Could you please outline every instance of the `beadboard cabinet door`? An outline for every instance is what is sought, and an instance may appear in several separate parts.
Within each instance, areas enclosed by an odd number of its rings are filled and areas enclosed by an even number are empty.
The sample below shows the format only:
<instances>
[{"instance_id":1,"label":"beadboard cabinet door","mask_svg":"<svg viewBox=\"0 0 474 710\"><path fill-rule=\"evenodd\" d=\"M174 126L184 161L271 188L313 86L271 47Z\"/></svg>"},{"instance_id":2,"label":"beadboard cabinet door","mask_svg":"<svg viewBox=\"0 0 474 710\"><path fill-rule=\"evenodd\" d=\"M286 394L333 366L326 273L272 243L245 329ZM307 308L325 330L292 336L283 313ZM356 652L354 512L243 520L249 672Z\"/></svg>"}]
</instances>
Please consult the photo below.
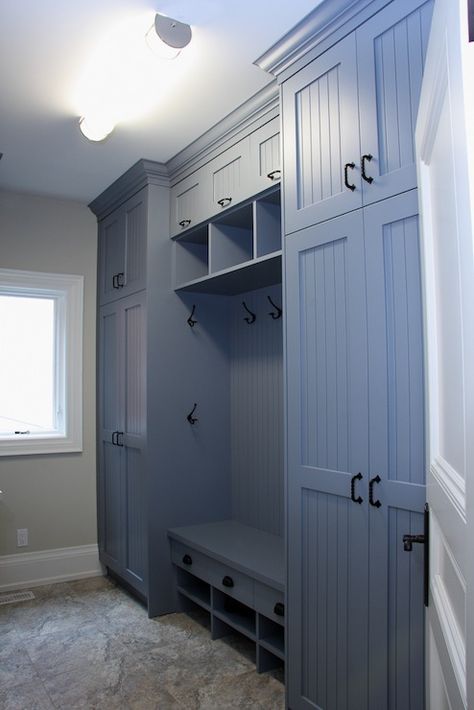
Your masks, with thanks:
<instances>
[{"instance_id":1,"label":"beadboard cabinet door","mask_svg":"<svg viewBox=\"0 0 474 710\"><path fill-rule=\"evenodd\" d=\"M287 439L288 443L287 504L288 565L287 574L287 649L289 705L293 710L308 708L359 710L368 707L368 686L367 682L369 597L368 582L368 508L367 503L368 421L367 357L364 243L362 215L359 211L302 231L288 238L286 256L286 304Z\"/></svg>"},{"instance_id":2,"label":"beadboard cabinet door","mask_svg":"<svg viewBox=\"0 0 474 710\"><path fill-rule=\"evenodd\" d=\"M280 120L278 116L262 126L250 135L250 163L248 193L249 195L256 195L260 192L267 189L280 181L281 177L280 140Z\"/></svg>"},{"instance_id":3,"label":"beadboard cabinet door","mask_svg":"<svg viewBox=\"0 0 474 710\"><path fill-rule=\"evenodd\" d=\"M417 184L415 158L414 133L434 0L419 2L393 2L361 26L356 32L361 146L360 160L364 155L373 157L364 161L367 176L372 182L363 181L363 204L369 204L414 188Z\"/></svg>"},{"instance_id":4,"label":"beadboard cabinet door","mask_svg":"<svg viewBox=\"0 0 474 710\"><path fill-rule=\"evenodd\" d=\"M205 170L201 168L172 187L170 191L170 230L172 237L186 230L195 226L207 218L205 192L205 179L204 181Z\"/></svg>"},{"instance_id":5,"label":"beadboard cabinet door","mask_svg":"<svg viewBox=\"0 0 474 710\"><path fill-rule=\"evenodd\" d=\"M424 680L424 545L414 545L411 553L404 550L403 538L404 534L420 534L424 533L425 472L423 326L417 190L413 190L364 209L367 287L369 407L369 476L372 483L369 499L370 523L369 569L370 573L369 677L369 710L379 710L386 707L395 710L425 710Z\"/></svg>"},{"instance_id":6,"label":"beadboard cabinet door","mask_svg":"<svg viewBox=\"0 0 474 710\"><path fill-rule=\"evenodd\" d=\"M101 305L129 295L145 288L146 282L146 241L147 235L146 212L146 191L142 190L128 200L99 224L99 301Z\"/></svg>"},{"instance_id":7,"label":"beadboard cabinet door","mask_svg":"<svg viewBox=\"0 0 474 710\"><path fill-rule=\"evenodd\" d=\"M356 49L356 40L354 32L305 67L283 84L282 100L283 152L284 157L285 233L290 233L362 206L361 179L359 166L359 138Z\"/></svg>"},{"instance_id":8,"label":"beadboard cabinet door","mask_svg":"<svg viewBox=\"0 0 474 710\"><path fill-rule=\"evenodd\" d=\"M235 205L244 200L248 195L248 185L250 170L249 152L250 148L250 140L247 136L212 160L204 168L205 213L210 217L223 211L227 208Z\"/></svg>"},{"instance_id":9,"label":"beadboard cabinet door","mask_svg":"<svg viewBox=\"0 0 474 710\"><path fill-rule=\"evenodd\" d=\"M146 344L145 291L104 306L100 310L99 337L99 439L100 443L98 489L100 530L99 547L101 561L142 593L146 593L146 557L147 553L146 514L147 496L143 453L146 433L146 381L145 368Z\"/></svg>"}]
</instances>

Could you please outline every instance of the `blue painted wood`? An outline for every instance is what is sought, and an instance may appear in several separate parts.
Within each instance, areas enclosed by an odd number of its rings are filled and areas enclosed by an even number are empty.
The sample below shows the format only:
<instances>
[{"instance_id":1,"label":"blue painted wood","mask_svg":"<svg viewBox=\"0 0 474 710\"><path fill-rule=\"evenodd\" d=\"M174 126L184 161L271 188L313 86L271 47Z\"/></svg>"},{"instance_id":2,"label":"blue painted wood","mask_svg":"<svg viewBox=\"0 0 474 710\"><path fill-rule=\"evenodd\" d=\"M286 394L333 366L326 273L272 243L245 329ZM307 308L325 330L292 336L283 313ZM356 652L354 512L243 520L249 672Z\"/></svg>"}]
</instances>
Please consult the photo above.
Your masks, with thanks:
<instances>
[{"instance_id":1,"label":"blue painted wood","mask_svg":"<svg viewBox=\"0 0 474 710\"><path fill-rule=\"evenodd\" d=\"M416 175L414 135L429 28L434 0L405 0L391 3L356 30L361 146L361 154L371 154L373 159L367 166L367 173L374 178L373 184L363 183L363 202L368 204L416 187Z\"/></svg>"},{"instance_id":2,"label":"blue painted wood","mask_svg":"<svg viewBox=\"0 0 474 710\"><path fill-rule=\"evenodd\" d=\"M349 170L349 178L356 188L353 192L344 186L344 164L357 163L359 158L359 135L357 109L357 78L355 34L351 34L284 83L282 88L284 172L283 176L285 201L285 233L289 233L358 207L362 205L360 174L359 170Z\"/></svg>"},{"instance_id":3,"label":"blue painted wood","mask_svg":"<svg viewBox=\"0 0 474 710\"><path fill-rule=\"evenodd\" d=\"M230 347L230 400L232 504L233 517L242 523L278 535L283 535L283 374L282 351L282 319L273 319L268 313L276 311L267 300L268 295L277 305L282 306L281 285L245 293L233 299L230 315L232 323ZM257 321L250 326L244 319L242 299L257 316Z\"/></svg>"},{"instance_id":4,"label":"blue painted wood","mask_svg":"<svg viewBox=\"0 0 474 710\"><path fill-rule=\"evenodd\" d=\"M98 269L99 277L99 299L100 305L128 296L145 288L146 280L146 253L147 231L146 212L147 208L146 199L146 190L141 190L106 218L99 225L99 265ZM120 288L114 287L114 277L121 273L119 281Z\"/></svg>"},{"instance_id":5,"label":"blue painted wood","mask_svg":"<svg viewBox=\"0 0 474 710\"><path fill-rule=\"evenodd\" d=\"M364 498L365 506L350 501L351 477L360 471L368 471L368 420L365 270L362 213L357 212L299 232L287 239L285 268L287 313L286 346L288 469L287 473L288 557L287 579L288 611L288 661L289 705L293 708L366 708L368 700L367 674L368 652L368 535L367 476L359 484L356 493Z\"/></svg>"},{"instance_id":6,"label":"blue painted wood","mask_svg":"<svg viewBox=\"0 0 474 710\"><path fill-rule=\"evenodd\" d=\"M424 708L424 654L423 551L420 545L409 554L403 550L402 538L405 533L422 533L425 493L423 391L423 335L417 192L411 191L364 210L366 241L369 380L369 464L370 476L380 475L381 483L375 486L376 495L382 504L380 508L370 507L370 552L371 608L369 680L371 690L370 710L385 708L420 710Z\"/></svg>"}]
</instances>

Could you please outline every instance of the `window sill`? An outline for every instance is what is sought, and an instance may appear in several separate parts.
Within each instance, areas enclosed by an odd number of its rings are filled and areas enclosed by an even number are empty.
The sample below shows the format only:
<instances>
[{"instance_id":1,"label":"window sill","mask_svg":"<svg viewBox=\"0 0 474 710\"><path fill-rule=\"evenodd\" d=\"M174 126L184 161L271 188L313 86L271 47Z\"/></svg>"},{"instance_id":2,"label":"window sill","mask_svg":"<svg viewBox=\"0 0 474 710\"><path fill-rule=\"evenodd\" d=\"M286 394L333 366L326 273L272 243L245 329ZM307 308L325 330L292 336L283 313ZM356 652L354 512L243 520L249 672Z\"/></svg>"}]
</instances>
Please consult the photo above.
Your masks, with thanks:
<instances>
[{"instance_id":1,"label":"window sill","mask_svg":"<svg viewBox=\"0 0 474 710\"><path fill-rule=\"evenodd\" d=\"M16 439L0 439L0 456L42 455L47 454L76 453L83 451L82 440L77 440L62 436L29 436L28 439L23 439L20 441Z\"/></svg>"}]
</instances>

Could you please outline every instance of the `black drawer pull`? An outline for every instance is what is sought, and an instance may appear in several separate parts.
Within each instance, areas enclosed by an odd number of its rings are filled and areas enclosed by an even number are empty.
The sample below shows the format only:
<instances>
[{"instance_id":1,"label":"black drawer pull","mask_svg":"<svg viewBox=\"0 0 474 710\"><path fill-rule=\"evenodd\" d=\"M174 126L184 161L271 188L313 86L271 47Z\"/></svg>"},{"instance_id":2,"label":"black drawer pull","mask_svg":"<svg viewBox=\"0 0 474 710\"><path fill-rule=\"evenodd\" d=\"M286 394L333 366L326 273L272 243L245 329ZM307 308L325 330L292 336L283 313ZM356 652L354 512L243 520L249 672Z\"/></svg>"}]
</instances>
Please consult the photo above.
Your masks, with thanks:
<instances>
[{"instance_id":1,"label":"black drawer pull","mask_svg":"<svg viewBox=\"0 0 474 710\"><path fill-rule=\"evenodd\" d=\"M281 176L281 170L280 172L279 168L268 173L267 176L271 181L279 180Z\"/></svg>"},{"instance_id":2,"label":"black drawer pull","mask_svg":"<svg viewBox=\"0 0 474 710\"><path fill-rule=\"evenodd\" d=\"M360 495L356 497L355 494L355 489L356 481L362 480L363 476L359 471L359 473L351 477L351 499L354 503L361 504L362 504L363 500L363 499Z\"/></svg>"},{"instance_id":3,"label":"black drawer pull","mask_svg":"<svg viewBox=\"0 0 474 710\"><path fill-rule=\"evenodd\" d=\"M232 201L232 197L226 197L218 200L217 203L222 207L229 206Z\"/></svg>"},{"instance_id":4,"label":"black drawer pull","mask_svg":"<svg viewBox=\"0 0 474 710\"><path fill-rule=\"evenodd\" d=\"M366 161L370 162L373 158L374 157L370 154L366 154L361 157L361 173L362 177L367 183L371 184L373 181L373 177L367 175L366 172L366 167L365 165Z\"/></svg>"},{"instance_id":5,"label":"black drawer pull","mask_svg":"<svg viewBox=\"0 0 474 710\"><path fill-rule=\"evenodd\" d=\"M118 274L114 274L112 280L114 290L119 288L118 281Z\"/></svg>"},{"instance_id":6,"label":"black drawer pull","mask_svg":"<svg viewBox=\"0 0 474 710\"><path fill-rule=\"evenodd\" d=\"M124 274L125 273L121 272L116 275L117 277L117 288L123 288L125 284L124 279Z\"/></svg>"},{"instance_id":7,"label":"black drawer pull","mask_svg":"<svg viewBox=\"0 0 474 710\"><path fill-rule=\"evenodd\" d=\"M277 602L274 607L273 611L275 615L282 617L284 617L284 613L285 609L284 608L284 604L281 602Z\"/></svg>"},{"instance_id":8,"label":"black drawer pull","mask_svg":"<svg viewBox=\"0 0 474 710\"><path fill-rule=\"evenodd\" d=\"M184 219L180 221L179 220L179 224L183 229L191 224L191 220L189 219Z\"/></svg>"},{"instance_id":9,"label":"black drawer pull","mask_svg":"<svg viewBox=\"0 0 474 710\"><path fill-rule=\"evenodd\" d=\"M353 162L349 162L351 163L346 163L344 167L344 183L346 188L352 191L354 191L356 188L355 184L353 184L349 183L348 175L348 171L349 169L353 170L355 167L355 163Z\"/></svg>"},{"instance_id":10,"label":"black drawer pull","mask_svg":"<svg viewBox=\"0 0 474 710\"><path fill-rule=\"evenodd\" d=\"M222 585L226 587L230 588L234 587L234 583L233 579L229 576L225 575L222 581Z\"/></svg>"},{"instance_id":11,"label":"black drawer pull","mask_svg":"<svg viewBox=\"0 0 474 710\"><path fill-rule=\"evenodd\" d=\"M190 555L189 554L185 554L182 559L183 564L188 565L192 565L192 559Z\"/></svg>"},{"instance_id":12,"label":"black drawer pull","mask_svg":"<svg viewBox=\"0 0 474 710\"><path fill-rule=\"evenodd\" d=\"M118 431L114 431L112 434L112 436L111 441L113 445L117 445L118 443L118 436L119 432Z\"/></svg>"}]
</instances>

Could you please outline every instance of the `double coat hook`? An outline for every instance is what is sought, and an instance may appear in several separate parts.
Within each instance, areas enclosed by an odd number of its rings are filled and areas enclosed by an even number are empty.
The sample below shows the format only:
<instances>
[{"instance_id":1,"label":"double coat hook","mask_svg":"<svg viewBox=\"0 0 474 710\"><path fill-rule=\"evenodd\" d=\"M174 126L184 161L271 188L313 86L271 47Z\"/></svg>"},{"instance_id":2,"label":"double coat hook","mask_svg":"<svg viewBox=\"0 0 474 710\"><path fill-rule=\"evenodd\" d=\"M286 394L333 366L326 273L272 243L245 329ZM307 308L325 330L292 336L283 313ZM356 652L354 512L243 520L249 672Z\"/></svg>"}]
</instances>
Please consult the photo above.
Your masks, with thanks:
<instances>
[{"instance_id":1,"label":"double coat hook","mask_svg":"<svg viewBox=\"0 0 474 710\"><path fill-rule=\"evenodd\" d=\"M246 301L242 301L242 305L245 310L249 315L250 317L247 316L243 319L249 324L250 324L254 323L256 319L256 315L248 308L245 302Z\"/></svg>"},{"instance_id":2,"label":"double coat hook","mask_svg":"<svg viewBox=\"0 0 474 710\"><path fill-rule=\"evenodd\" d=\"M276 305L273 301L270 296L267 296L267 298L270 303L276 310L276 312L269 312L269 314L272 318L273 319L277 319L281 318L282 314L282 309Z\"/></svg>"},{"instance_id":3,"label":"double coat hook","mask_svg":"<svg viewBox=\"0 0 474 710\"><path fill-rule=\"evenodd\" d=\"M197 320L193 319L193 314L194 316L196 306L193 303L192 310L192 311L187 320L188 325L192 328L194 327L194 326L197 322Z\"/></svg>"}]
</instances>

